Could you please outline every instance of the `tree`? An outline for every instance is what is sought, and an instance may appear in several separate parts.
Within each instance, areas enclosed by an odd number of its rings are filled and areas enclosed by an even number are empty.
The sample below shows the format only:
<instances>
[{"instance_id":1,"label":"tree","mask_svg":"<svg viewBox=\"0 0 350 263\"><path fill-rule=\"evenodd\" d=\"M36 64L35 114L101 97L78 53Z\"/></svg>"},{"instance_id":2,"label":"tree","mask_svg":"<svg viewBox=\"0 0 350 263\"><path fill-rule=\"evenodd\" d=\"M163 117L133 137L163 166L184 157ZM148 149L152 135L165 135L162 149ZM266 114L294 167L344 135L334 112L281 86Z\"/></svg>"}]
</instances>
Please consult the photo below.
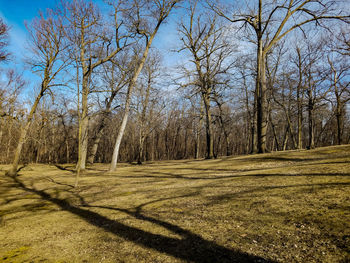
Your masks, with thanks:
<instances>
[{"instance_id":1,"label":"tree","mask_svg":"<svg viewBox=\"0 0 350 263\"><path fill-rule=\"evenodd\" d=\"M204 106L206 119L206 133L207 151L206 158L210 159L214 157L214 144L212 120L211 103L217 95L220 85L227 85L227 80L224 76L231 68L233 64L228 60L233 51L226 39L224 28L218 24L217 19L208 17L206 21L201 14L196 15L196 8L199 1L194 1L191 5L189 11L189 21L181 22L179 30L183 46L181 50L187 50L191 55L191 61L195 67L194 71L185 68L184 72L189 72L194 75L194 79L185 84L185 86L192 86L195 90L192 92L201 94Z\"/></svg>"},{"instance_id":2,"label":"tree","mask_svg":"<svg viewBox=\"0 0 350 263\"><path fill-rule=\"evenodd\" d=\"M102 109L98 117L95 134L92 139L93 143L89 154L88 161L89 164L93 164L97 151L98 147L108 120L111 114L113 109L118 108L113 106L113 102L118 94L127 84L130 73L127 69L131 68L127 65L131 63L125 60L128 56L123 56L122 60L118 60L118 62L111 60L111 63L107 64L104 64L103 69L102 78L103 86L107 88L108 94L103 103Z\"/></svg>"},{"instance_id":3,"label":"tree","mask_svg":"<svg viewBox=\"0 0 350 263\"><path fill-rule=\"evenodd\" d=\"M6 70L5 80L0 82L0 145L2 146L0 149L2 157L1 160L4 162L10 162L10 154L17 138L18 132L18 125L22 120L25 110L20 102L19 97L25 86L27 82L23 79L23 75L19 73L12 69Z\"/></svg>"},{"instance_id":4,"label":"tree","mask_svg":"<svg viewBox=\"0 0 350 263\"><path fill-rule=\"evenodd\" d=\"M91 79L94 70L113 58L122 50L127 46L128 35L122 34L122 23L119 16L120 12L118 5L112 5L113 10L113 26L109 25L110 21L104 21L96 4L90 1L86 2L82 0L75 0L70 3L67 2L63 3L63 11L65 18L65 27L66 35L71 44L71 48L70 52L75 59L78 67L77 72L77 84L81 78L81 109L79 109L79 120L78 151L77 174L75 186L77 186L80 173L85 169L88 146L88 136L89 112L88 98L91 91Z\"/></svg>"},{"instance_id":5,"label":"tree","mask_svg":"<svg viewBox=\"0 0 350 263\"><path fill-rule=\"evenodd\" d=\"M33 21L27 28L30 34L32 57L28 63L31 65L34 72L40 73L41 77L41 82L39 92L36 97L24 125L21 129L20 135L11 168L7 173L9 175L14 177L17 173L17 169L20 159L22 149L26 139L27 134L40 101L42 97L49 93L52 95L52 91L51 88L56 87L58 84L54 82L58 75L64 68L67 60L61 57L61 53L66 47L64 40L64 35L62 26L59 20L54 17L53 11L49 10L48 11L46 19L43 14L40 14L39 18L34 19Z\"/></svg>"},{"instance_id":6,"label":"tree","mask_svg":"<svg viewBox=\"0 0 350 263\"><path fill-rule=\"evenodd\" d=\"M327 74L331 88L335 98L334 97L335 102L331 101L331 103L336 105L333 106L336 119L336 130L337 144L339 145L343 143L344 120L346 109L345 105L350 99L350 84L349 79L350 69L350 65L348 61L348 57L341 54L343 50L338 47L334 47L334 43L337 43L337 41L332 41L332 43L328 43L329 47L327 59L329 70Z\"/></svg>"},{"instance_id":7,"label":"tree","mask_svg":"<svg viewBox=\"0 0 350 263\"><path fill-rule=\"evenodd\" d=\"M302 138L303 114L303 102L304 98L305 90L303 83L303 79L305 67L305 65L307 57L303 57L301 53L300 47L297 46L295 49L296 52L296 56L292 61L295 65L297 69L296 72L296 79L298 80L297 85L297 91L296 95L297 103L297 124L298 122L297 129L297 148L299 149L303 149Z\"/></svg>"},{"instance_id":8,"label":"tree","mask_svg":"<svg viewBox=\"0 0 350 263\"><path fill-rule=\"evenodd\" d=\"M255 39L251 41L256 45L256 88L255 92L256 100L257 150L260 154L266 152L267 114L267 89L266 66L266 58L269 51L280 41L285 38L288 34L296 29L303 29L308 24L314 22L316 26L319 25L323 26L323 21L332 19L342 20L348 22L350 21L349 13L345 13L346 8L342 8L340 1L329 0L325 1L317 0L313 1L309 0L266 1L260 0L252 2L244 9L239 10L231 15L226 12L227 8L221 8L216 2L207 0L208 4L214 12L232 23L239 23L244 27L252 29L255 35Z\"/></svg>"},{"instance_id":9,"label":"tree","mask_svg":"<svg viewBox=\"0 0 350 263\"><path fill-rule=\"evenodd\" d=\"M128 11L124 15L128 20L130 29L143 38L144 42L144 49L141 57L138 58L136 63L135 68L129 83L127 93L123 118L116 140L109 171L115 171L117 163L120 145L126 126L129 114L132 92L137 80L146 60L153 41L161 25L169 15L172 10L179 1L180 0L165 0L139 1L135 0L130 3L130 8L126 9Z\"/></svg>"},{"instance_id":10,"label":"tree","mask_svg":"<svg viewBox=\"0 0 350 263\"><path fill-rule=\"evenodd\" d=\"M337 37L337 43L336 52L337 52L342 55L346 56L350 56L350 40L349 25L347 25L347 27L342 28L341 32L340 33Z\"/></svg>"},{"instance_id":11,"label":"tree","mask_svg":"<svg viewBox=\"0 0 350 263\"><path fill-rule=\"evenodd\" d=\"M6 49L6 48L8 44L8 39L9 27L4 22L2 18L0 18L0 62L5 61L8 59L9 54Z\"/></svg>"},{"instance_id":12,"label":"tree","mask_svg":"<svg viewBox=\"0 0 350 263\"><path fill-rule=\"evenodd\" d=\"M147 59L144 67L141 73L140 79L136 87L136 120L138 136L138 140L137 163L141 165L145 158L144 150L145 146L145 141L147 137L152 131L154 127L154 121L159 113L157 107L158 102L162 102L162 99L158 97L161 92L155 86L158 77L159 77L161 69L161 57L156 53L151 53Z\"/></svg>"},{"instance_id":13,"label":"tree","mask_svg":"<svg viewBox=\"0 0 350 263\"><path fill-rule=\"evenodd\" d=\"M326 78L324 73L323 64L324 53L322 41L307 42L300 54L297 55L302 57L302 61L304 61L302 72L303 72L303 84L305 91L305 99L307 100L306 105L308 117L308 144L307 148L311 149L315 148L315 113L318 107L322 106L321 102L325 99L330 90L330 88L324 85L325 80Z\"/></svg>"},{"instance_id":14,"label":"tree","mask_svg":"<svg viewBox=\"0 0 350 263\"><path fill-rule=\"evenodd\" d=\"M252 61L254 61L253 54L247 54L249 55L244 55L237 59L235 67L236 69L236 78L235 82L237 93L238 94L234 94L234 97L238 97L239 101L238 102L241 106L244 113L245 127L245 133L247 141L247 147L245 153L251 153L255 152L254 146L256 145L256 136L254 121L254 115L256 104L254 100L254 89L252 89L254 81L255 74L254 73L254 66Z\"/></svg>"}]
</instances>

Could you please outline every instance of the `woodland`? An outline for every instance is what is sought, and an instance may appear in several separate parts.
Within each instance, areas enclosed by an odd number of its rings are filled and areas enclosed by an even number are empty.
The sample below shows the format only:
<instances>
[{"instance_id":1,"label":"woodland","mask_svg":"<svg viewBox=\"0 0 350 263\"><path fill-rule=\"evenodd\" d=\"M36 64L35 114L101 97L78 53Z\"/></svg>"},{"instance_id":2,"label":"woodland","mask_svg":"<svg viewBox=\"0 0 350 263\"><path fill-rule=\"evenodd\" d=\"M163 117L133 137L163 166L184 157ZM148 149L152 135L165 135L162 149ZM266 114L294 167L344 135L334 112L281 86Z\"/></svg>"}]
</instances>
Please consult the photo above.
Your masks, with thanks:
<instances>
[{"instance_id":1,"label":"woodland","mask_svg":"<svg viewBox=\"0 0 350 263\"><path fill-rule=\"evenodd\" d=\"M57 0L55 7L42 10L34 19L25 22L27 30L26 53L22 60L11 47L13 25L5 18L0 18L0 262L193 262L197 263L250 262L350 262L350 2L346 0L191 0Z\"/></svg>"},{"instance_id":2,"label":"woodland","mask_svg":"<svg viewBox=\"0 0 350 263\"><path fill-rule=\"evenodd\" d=\"M148 161L211 158L288 150L311 149L316 147L346 144L350 141L349 101L350 97L350 31L349 2L337 0L239 1L124 0L96 3L90 0L57 1L57 8L47 9L26 24L28 32L28 56L23 63L41 79L33 84L20 71L5 65L16 58L7 51L11 26L0 20L1 60L0 107L0 163L12 164L7 173L15 176L21 164L36 163L58 164L76 163L77 178L92 163L109 163L109 171L115 171L118 161L141 164ZM160 32L176 38L166 54L158 49L157 34L162 27L175 28L173 32ZM173 63L167 60L170 53L176 54L178 59Z\"/></svg>"}]
</instances>

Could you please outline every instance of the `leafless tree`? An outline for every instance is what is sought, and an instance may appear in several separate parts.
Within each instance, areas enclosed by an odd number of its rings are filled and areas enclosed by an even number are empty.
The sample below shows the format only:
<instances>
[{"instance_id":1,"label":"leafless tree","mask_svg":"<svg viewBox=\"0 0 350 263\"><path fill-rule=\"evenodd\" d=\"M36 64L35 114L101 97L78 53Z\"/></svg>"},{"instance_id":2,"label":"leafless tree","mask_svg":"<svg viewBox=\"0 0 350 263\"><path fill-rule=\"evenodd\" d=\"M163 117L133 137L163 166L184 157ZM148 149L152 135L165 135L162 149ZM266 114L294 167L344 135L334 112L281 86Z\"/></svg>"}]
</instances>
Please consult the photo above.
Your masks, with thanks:
<instances>
[{"instance_id":1,"label":"leafless tree","mask_svg":"<svg viewBox=\"0 0 350 263\"><path fill-rule=\"evenodd\" d=\"M232 23L237 23L243 27L251 29L256 38L251 40L256 46L256 89L255 94L256 98L257 148L259 153L266 152L267 113L268 112L267 99L266 57L268 53L274 46L291 32L297 29L303 30L305 26L312 23L323 26L324 20L331 20L335 19L350 22L349 12L344 11L345 2L332 0L324 1L319 0L315 1L308 0L268 1L258 0L249 2L245 8L244 7L234 10L232 14L215 1L207 1L208 5L219 15Z\"/></svg>"},{"instance_id":2,"label":"leafless tree","mask_svg":"<svg viewBox=\"0 0 350 263\"><path fill-rule=\"evenodd\" d=\"M160 69L161 58L158 54L153 52L147 59L139 80L136 86L136 93L135 91L136 99L135 107L137 122L137 127L136 131L138 134L138 149L137 160L138 164L142 164L144 160L145 155L144 153L145 141L147 137L152 131L154 128L154 119L160 114L157 109L157 104L163 100L159 97L161 93L156 87L157 78L160 76Z\"/></svg>"},{"instance_id":3,"label":"leafless tree","mask_svg":"<svg viewBox=\"0 0 350 263\"><path fill-rule=\"evenodd\" d=\"M342 53L347 49L343 47L346 45L346 40L344 40L344 31L342 31L334 37L330 34L326 35L326 52L328 53L326 67L328 67L328 72L326 69L326 76L328 78L334 98L329 100L331 104L332 103L336 120L336 130L337 144L343 144L344 122L346 108L346 104L350 99L350 83L349 79L350 73L350 65L348 55ZM339 46L338 39L342 39L345 41Z\"/></svg>"},{"instance_id":4,"label":"leafless tree","mask_svg":"<svg viewBox=\"0 0 350 263\"><path fill-rule=\"evenodd\" d=\"M17 175L17 170L20 159L22 149L26 139L27 134L40 101L42 97L48 93L52 95L52 88L56 87L60 84L54 82L60 72L66 65L66 59L60 56L62 51L66 48L62 25L58 19L54 15L53 11L48 10L47 16L45 18L43 13L31 23L27 28L29 30L31 43L31 49L32 57L28 62L32 67L33 71L39 73L41 77L41 82L39 91L28 115L24 125L21 129L19 140L14 156L11 169L7 173L8 175L13 176Z\"/></svg>"},{"instance_id":5,"label":"leafless tree","mask_svg":"<svg viewBox=\"0 0 350 263\"><path fill-rule=\"evenodd\" d=\"M25 113L25 108L21 103L19 98L23 90L26 85L26 81L23 79L23 75L19 73L12 69L10 69L5 72L5 79L0 84L0 145L2 146L0 150L2 154L0 156L2 156L1 160L4 162L10 162L10 154L12 151L18 134L17 133L18 127Z\"/></svg>"},{"instance_id":6,"label":"leafless tree","mask_svg":"<svg viewBox=\"0 0 350 263\"><path fill-rule=\"evenodd\" d=\"M192 71L186 67L184 70L193 76L189 82L184 86L192 86L195 92L201 94L204 106L206 119L206 130L207 152L206 158L210 159L214 157L214 146L212 120L211 105L218 93L219 86L228 84L224 76L229 71L233 64L229 60L233 51L226 37L226 33L225 28L220 25L215 17L214 18L206 17L202 14L197 14L196 12L198 1L194 1L189 8L188 21L182 21L179 27L179 31L183 47L180 50L186 50L192 55L190 60L194 65L195 69Z\"/></svg>"},{"instance_id":7,"label":"leafless tree","mask_svg":"<svg viewBox=\"0 0 350 263\"><path fill-rule=\"evenodd\" d=\"M179 0L163 0L141 1L133 0L135 1L126 1L130 5L127 11L128 12L123 14L128 18L130 30L135 32L137 35L141 36L144 41L144 47L142 55L137 61L135 68L128 86L127 97L126 96L124 115L117 137L114 148L111 164L109 171L115 171L117 163L120 145L126 126L129 114L132 92L141 71L148 56L149 51L153 41L161 25L166 19Z\"/></svg>"},{"instance_id":8,"label":"leafless tree","mask_svg":"<svg viewBox=\"0 0 350 263\"><path fill-rule=\"evenodd\" d=\"M8 45L8 41L9 35L8 37L9 29L8 25L4 22L2 18L0 18L0 63L1 61L5 61L8 59L9 55L9 54L6 49L6 48Z\"/></svg>"},{"instance_id":9,"label":"leafless tree","mask_svg":"<svg viewBox=\"0 0 350 263\"><path fill-rule=\"evenodd\" d=\"M64 2L61 12L65 15L65 27L66 35L71 44L70 52L76 60L78 68L77 73L77 78L81 79L81 105L79 123L79 146L77 168L77 172L76 187L80 173L85 169L88 146L88 132L89 114L88 99L91 92L91 80L94 69L95 70L103 64L115 57L127 44L128 35L122 34L125 32L121 28L123 24L121 21L119 5L112 5L112 22L104 20L97 5L91 1L87 2L82 0L75 0L72 2Z\"/></svg>"},{"instance_id":10,"label":"leafless tree","mask_svg":"<svg viewBox=\"0 0 350 263\"><path fill-rule=\"evenodd\" d=\"M102 103L101 110L98 114L97 125L96 123L95 134L92 139L92 145L89 153L88 162L89 164L93 164L97 151L100 142L105 128L112 112L114 110L120 106L113 106L113 102L120 91L127 85L131 72L130 62L127 54L123 56L116 61L112 59L110 63L103 64L102 77L103 88L107 89L107 95Z\"/></svg>"}]
</instances>

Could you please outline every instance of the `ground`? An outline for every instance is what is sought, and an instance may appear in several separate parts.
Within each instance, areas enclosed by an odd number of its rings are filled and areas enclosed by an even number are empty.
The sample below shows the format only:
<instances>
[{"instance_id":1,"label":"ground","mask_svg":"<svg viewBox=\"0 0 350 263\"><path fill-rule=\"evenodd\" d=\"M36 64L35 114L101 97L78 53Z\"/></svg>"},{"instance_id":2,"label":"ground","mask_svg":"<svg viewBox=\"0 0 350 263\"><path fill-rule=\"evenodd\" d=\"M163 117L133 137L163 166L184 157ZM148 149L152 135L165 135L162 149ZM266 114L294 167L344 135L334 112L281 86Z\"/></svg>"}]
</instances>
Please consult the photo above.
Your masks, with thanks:
<instances>
[{"instance_id":1,"label":"ground","mask_svg":"<svg viewBox=\"0 0 350 263\"><path fill-rule=\"evenodd\" d=\"M116 172L108 173L108 165L98 164L91 166L82 177L78 188L73 187L74 181L73 164L60 166L31 164L23 168L15 180L5 176L4 172L9 166L1 165L0 184L0 262L296 262L350 262L350 145L307 150L234 157L227 157L210 160L190 160L153 162L142 165L120 164Z\"/></svg>"}]
</instances>

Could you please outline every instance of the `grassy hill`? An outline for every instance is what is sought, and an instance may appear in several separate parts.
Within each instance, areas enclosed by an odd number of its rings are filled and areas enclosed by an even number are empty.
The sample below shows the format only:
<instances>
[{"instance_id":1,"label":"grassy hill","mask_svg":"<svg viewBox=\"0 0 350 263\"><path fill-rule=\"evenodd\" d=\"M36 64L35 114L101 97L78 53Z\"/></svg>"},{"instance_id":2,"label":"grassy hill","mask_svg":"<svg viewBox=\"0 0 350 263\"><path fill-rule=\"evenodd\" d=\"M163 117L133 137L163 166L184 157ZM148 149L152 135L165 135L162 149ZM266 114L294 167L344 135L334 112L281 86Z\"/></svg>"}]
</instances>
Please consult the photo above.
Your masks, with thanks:
<instances>
[{"instance_id":1,"label":"grassy hill","mask_svg":"<svg viewBox=\"0 0 350 263\"><path fill-rule=\"evenodd\" d=\"M97 164L89 168L81 179L79 188L74 189L73 165L56 166L50 165L29 165L22 169L16 181L0 174L0 262L296 262L350 262L350 145L321 148L310 151L293 151L236 157L228 157L211 160L196 160L168 161L149 163L141 166L122 164L115 173L107 173L108 165ZM8 167L3 165L2 171Z\"/></svg>"}]
</instances>

